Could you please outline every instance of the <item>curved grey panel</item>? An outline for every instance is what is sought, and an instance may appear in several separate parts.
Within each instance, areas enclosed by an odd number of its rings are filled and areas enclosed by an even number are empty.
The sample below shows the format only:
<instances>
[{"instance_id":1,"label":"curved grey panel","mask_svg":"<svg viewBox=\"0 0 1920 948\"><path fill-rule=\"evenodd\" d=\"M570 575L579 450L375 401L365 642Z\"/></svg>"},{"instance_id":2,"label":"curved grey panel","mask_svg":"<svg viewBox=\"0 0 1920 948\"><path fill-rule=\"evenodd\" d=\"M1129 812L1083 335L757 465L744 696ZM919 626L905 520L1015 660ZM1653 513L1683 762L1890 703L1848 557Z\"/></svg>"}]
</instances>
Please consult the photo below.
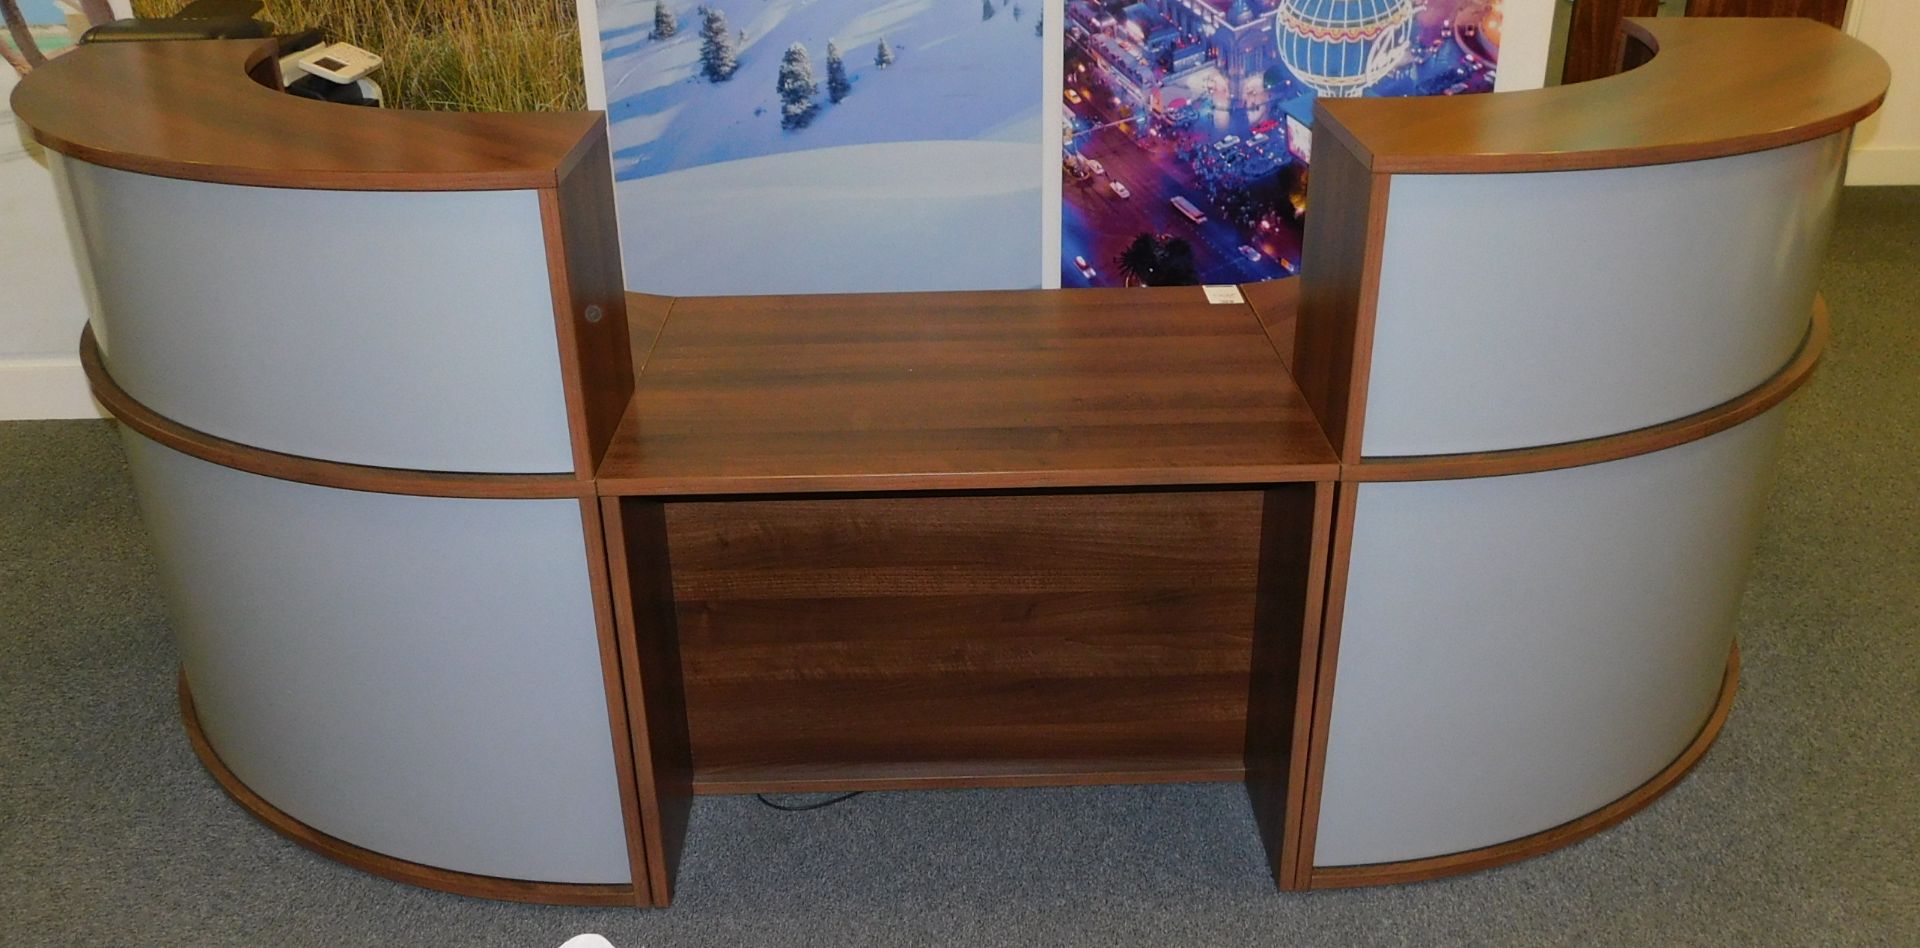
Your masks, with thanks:
<instances>
[{"instance_id":1,"label":"curved grey panel","mask_svg":"<svg viewBox=\"0 0 1920 948\"><path fill-rule=\"evenodd\" d=\"M1633 791L1673 761L1699 733L1717 697L1782 428L1782 408L1706 439L1640 457L1566 470L1482 479L1360 485L1314 864L1328 866L1407 860L1466 851L1526 836L1587 814Z\"/></svg>"},{"instance_id":2,"label":"curved grey panel","mask_svg":"<svg viewBox=\"0 0 1920 948\"><path fill-rule=\"evenodd\" d=\"M201 724L221 760L250 788L298 820L353 844L401 859L471 873L540 882L630 883L579 503L572 500L494 500L427 498L346 491L275 480L211 465L126 432L126 448Z\"/></svg>"},{"instance_id":3,"label":"curved grey panel","mask_svg":"<svg viewBox=\"0 0 1920 948\"><path fill-rule=\"evenodd\" d=\"M1789 361L1803 339L1841 180L1848 134L1763 152L1695 162L1595 171L1469 175L1398 175L1392 179L1363 438L1364 456L1443 454L1524 448L1616 434L1676 419L1730 400L1758 386Z\"/></svg>"},{"instance_id":4,"label":"curved grey panel","mask_svg":"<svg viewBox=\"0 0 1920 948\"><path fill-rule=\"evenodd\" d=\"M534 192L368 192L308 191L213 184L128 173L49 155L68 192L97 287L94 329L115 380L136 399L166 417L223 438L288 454L383 467L502 473L566 472L573 467L538 199Z\"/></svg>"}]
</instances>

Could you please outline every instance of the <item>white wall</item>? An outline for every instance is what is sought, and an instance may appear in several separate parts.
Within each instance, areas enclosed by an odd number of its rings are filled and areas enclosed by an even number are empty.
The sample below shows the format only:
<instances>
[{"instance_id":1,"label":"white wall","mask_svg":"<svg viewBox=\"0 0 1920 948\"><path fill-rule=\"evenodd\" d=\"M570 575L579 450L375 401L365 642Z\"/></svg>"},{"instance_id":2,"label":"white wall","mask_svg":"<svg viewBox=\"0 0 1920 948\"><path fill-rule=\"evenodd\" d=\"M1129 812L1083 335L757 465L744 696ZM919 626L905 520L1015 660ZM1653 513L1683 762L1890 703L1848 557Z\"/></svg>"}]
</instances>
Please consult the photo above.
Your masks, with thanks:
<instances>
[{"instance_id":1,"label":"white wall","mask_svg":"<svg viewBox=\"0 0 1920 948\"><path fill-rule=\"evenodd\" d=\"M1504 27L1496 80L1496 91L1502 92L1541 88L1550 69L1556 19L1556 8L1565 6L1563 0L1504 0L1501 11Z\"/></svg>"},{"instance_id":2,"label":"white wall","mask_svg":"<svg viewBox=\"0 0 1920 948\"><path fill-rule=\"evenodd\" d=\"M88 393L75 350L87 313L73 251L43 153L4 105L18 79L10 68L0 68L0 420L95 417L96 410Z\"/></svg>"},{"instance_id":3,"label":"white wall","mask_svg":"<svg viewBox=\"0 0 1920 948\"><path fill-rule=\"evenodd\" d=\"M1851 0L1847 20L1847 31L1875 48L1892 65L1892 85L1882 109L1858 128L1847 180L1849 185L1920 185L1920 4L1910 0Z\"/></svg>"}]
</instances>

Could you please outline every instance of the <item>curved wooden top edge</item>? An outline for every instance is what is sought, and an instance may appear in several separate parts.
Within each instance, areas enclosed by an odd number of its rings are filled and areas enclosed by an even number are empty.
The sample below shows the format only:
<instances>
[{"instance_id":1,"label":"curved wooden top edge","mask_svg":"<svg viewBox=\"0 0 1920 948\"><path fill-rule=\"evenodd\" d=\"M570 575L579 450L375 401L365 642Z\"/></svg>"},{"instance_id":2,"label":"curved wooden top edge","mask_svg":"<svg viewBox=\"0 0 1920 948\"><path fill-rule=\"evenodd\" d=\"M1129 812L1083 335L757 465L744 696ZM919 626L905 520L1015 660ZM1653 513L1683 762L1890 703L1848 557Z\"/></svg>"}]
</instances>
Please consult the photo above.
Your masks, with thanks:
<instances>
[{"instance_id":1,"label":"curved wooden top edge","mask_svg":"<svg viewBox=\"0 0 1920 948\"><path fill-rule=\"evenodd\" d=\"M219 466L277 479L337 489L415 496L498 499L565 499L593 497L593 482L567 474L476 474L383 468L301 457L249 446L190 428L151 410L119 386L109 374L90 325L81 334L80 359L94 398L118 421L143 437L176 451Z\"/></svg>"},{"instance_id":2,"label":"curved wooden top edge","mask_svg":"<svg viewBox=\"0 0 1920 948\"><path fill-rule=\"evenodd\" d=\"M81 161L127 171L213 183L328 190L509 190L554 188L602 131L602 114L595 112L495 113L436 112L348 107L290 96L255 81L249 74L278 53L274 40L191 40L87 45L73 49L30 73L13 91L11 108L45 146Z\"/></svg>"},{"instance_id":3,"label":"curved wooden top edge","mask_svg":"<svg viewBox=\"0 0 1920 948\"><path fill-rule=\"evenodd\" d=\"M1347 480L1364 482L1444 480L1545 472L1612 461L1651 453L1701 439L1741 424L1780 404L1809 380L1826 348L1831 326L1824 298L1816 297L1806 336L1793 359L1761 385L1729 401L1672 421L1628 432L1556 445L1499 451L1446 455L1362 458L1361 463L1344 467Z\"/></svg>"},{"instance_id":4,"label":"curved wooden top edge","mask_svg":"<svg viewBox=\"0 0 1920 948\"><path fill-rule=\"evenodd\" d=\"M1819 138L1850 127L1879 108L1891 77L1888 65L1871 47L1839 31L1812 20L1773 18L1638 18L1626 21L1629 34L1655 50L1652 59L1634 69L1602 79L1536 90L1450 97L1350 99L1320 99L1316 105L1316 128L1343 141L1373 173L1490 173L1598 169L1669 163L1748 153Z\"/></svg>"}]
</instances>

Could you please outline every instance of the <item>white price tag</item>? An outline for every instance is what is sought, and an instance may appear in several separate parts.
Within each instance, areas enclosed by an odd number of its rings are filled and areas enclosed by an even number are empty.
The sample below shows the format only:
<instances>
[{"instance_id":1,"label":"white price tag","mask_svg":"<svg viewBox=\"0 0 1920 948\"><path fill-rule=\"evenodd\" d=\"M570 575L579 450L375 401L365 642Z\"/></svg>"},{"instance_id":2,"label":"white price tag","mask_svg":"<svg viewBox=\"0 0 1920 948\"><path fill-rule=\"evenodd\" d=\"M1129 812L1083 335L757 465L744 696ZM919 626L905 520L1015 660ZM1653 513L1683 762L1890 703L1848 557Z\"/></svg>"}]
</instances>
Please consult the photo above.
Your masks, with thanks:
<instances>
[{"instance_id":1,"label":"white price tag","mask_svg":"<svg viewBox=\"0 0 1920 948\"><path fill-rule=\"evenodd\" d=\"M1202 286L1209 303L1217 305L1228 304L1244 304L1245 300L1242 293L1236 285L1208 285Z\"/></svg>"}]
</instances>

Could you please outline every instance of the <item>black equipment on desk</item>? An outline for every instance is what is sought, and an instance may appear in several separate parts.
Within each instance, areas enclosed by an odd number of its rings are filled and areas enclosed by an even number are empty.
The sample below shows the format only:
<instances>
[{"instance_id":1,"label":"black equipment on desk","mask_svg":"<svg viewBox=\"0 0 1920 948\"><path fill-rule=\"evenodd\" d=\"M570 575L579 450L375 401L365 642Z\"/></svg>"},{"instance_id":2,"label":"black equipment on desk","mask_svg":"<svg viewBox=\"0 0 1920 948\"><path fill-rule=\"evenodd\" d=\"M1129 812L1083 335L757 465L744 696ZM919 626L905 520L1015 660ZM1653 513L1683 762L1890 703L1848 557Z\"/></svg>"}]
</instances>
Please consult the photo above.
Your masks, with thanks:
<instances>
[{"instance_id":1,"label":"black equipment on desk","mask_svg":"<svg viewBox=\"0 0 1920 948\"><path fill-rule=\"evenodd\" d=\"M274 28L272 23L254 17L262 8L261 0L194 0L173 15L163 18L135 18L118 20L92 27L81 38L80 43L149 41L160 40L262 38L272 35Z\"/></svg>"},{"instance_id":2,"label":"black equipment on desk","mask_svg":"<svg viewBox=\"0 0 1920 948\"><path fill-rule=\"evenodd\" d=\"M348 105L381 106L382 96L378 85L369 79L341 83L303 71L295 64L301 53L327 43L330 38L325 29L313 28L276 36L274 23L257 18L263 7L261 0L193 0L174 15L162 18L129 18L93 27L82 36L80 43L159 41L166 40L275 38L278 42L282 86L287 95Z\"/></svg>"}]
</instances>

